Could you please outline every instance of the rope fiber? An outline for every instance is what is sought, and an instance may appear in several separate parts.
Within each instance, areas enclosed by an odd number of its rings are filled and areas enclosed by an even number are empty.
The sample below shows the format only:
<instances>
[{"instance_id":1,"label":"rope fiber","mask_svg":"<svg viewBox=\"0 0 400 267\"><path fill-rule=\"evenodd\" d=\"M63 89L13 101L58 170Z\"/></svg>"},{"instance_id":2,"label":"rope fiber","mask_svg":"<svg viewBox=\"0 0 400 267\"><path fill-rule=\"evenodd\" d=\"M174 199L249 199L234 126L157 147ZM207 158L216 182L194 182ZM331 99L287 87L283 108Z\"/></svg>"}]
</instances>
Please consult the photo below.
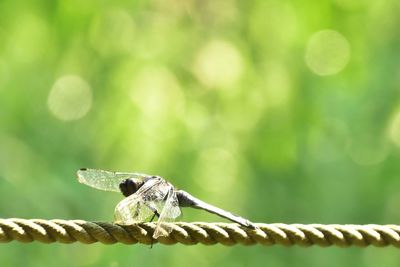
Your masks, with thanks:
<instances>
[{"instance_id":1,"label":"rope fiber","mask_svg":"<svg viewBox=\"0 0 400 267\"><path fill-rule=\"evenodd\" d=\"M237 244L248 245L260 244L268 246L277 244L287 246L297 245L305 247L315 245L324 247L331 246L345 247L352 246L366 247L370 245L379 247L390 246L400 247L400 225L358 225L286 224L265 224L259 223L255 225L260 229L251 230L232 223L206 223L202 222L190 223L183 222L169 223L173 230L168 236L161 236L154 241L152 237L156 223L141 223L130 225L121 225L105 222L92 222L80 220L64 220L56 219L52 220L11 218L9 219L0 219L0 243L6 243L14 240L26 243L34 241L45 243L72 243L77 242L88 244L99 242L105 244L114 244L119 242L126 244L135 244L139 243L149 245L156 243L170 245L178 243L186 245L194 245L200 243L206 245L221 244L229 246Z\"/></svg>"}]
</instances>

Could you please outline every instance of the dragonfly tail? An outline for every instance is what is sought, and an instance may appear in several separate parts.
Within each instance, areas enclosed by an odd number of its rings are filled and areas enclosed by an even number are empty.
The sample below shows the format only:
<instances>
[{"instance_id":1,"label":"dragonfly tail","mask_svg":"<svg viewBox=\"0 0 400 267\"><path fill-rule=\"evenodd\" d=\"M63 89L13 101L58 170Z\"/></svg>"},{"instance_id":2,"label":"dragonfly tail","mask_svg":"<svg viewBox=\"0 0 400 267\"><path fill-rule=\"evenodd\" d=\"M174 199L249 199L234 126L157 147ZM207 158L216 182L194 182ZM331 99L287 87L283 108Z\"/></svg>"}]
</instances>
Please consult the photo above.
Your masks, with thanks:
<instances>
[{"instance_id":1,"label":"dragonfly tail","mask_svg":"<svg viewBox=\"0 0 400 267\"><path fill-rule=\"evenodd\" d=\"M246 219L214 206L198 199L186 192L181 190L180 189L177 193L178 200L181 207L190 207L198 209L201 209L211 213L227 219L233 222L235 222L247 228L251 229L255 229L257 228L253 223Z\"/></svg>"}]
</instances>

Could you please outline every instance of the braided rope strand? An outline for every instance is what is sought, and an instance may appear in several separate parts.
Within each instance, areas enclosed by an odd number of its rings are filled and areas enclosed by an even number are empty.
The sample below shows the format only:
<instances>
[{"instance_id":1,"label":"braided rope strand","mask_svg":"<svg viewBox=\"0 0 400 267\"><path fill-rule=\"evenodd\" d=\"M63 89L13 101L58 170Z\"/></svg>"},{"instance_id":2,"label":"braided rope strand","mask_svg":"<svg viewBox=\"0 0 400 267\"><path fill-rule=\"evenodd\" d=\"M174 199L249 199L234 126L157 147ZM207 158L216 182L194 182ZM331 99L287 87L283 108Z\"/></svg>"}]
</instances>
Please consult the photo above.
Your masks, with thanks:
<instances>
[{"instance_id":1,"label":"braided rope strand","mask_svg":"<svg viewBox=\"0 0 400 267\"><path fill-rule=\"evenodd\" d=\"M44 243L70 243L77 242L88 244L99 242L105 244L112 244L116 243L133 244L139 243L149 245L156 242L168 245L179 243L186 245L194 245L200 243L206 245L222 244L228 246L237 244L248 245L261 244L267 246L279 244L285 246L299 245L305 247L315 245L323 247L332 246L346 247L351 246L365 247L370 245L378 247L391 246L400 247L400 225L333 225L311 224L307 225L301 224L256 224L259 229L253 230L244 228L232 223L205 223L201 222L193 223L178 222L168 224L174 230L167 236L161 236L155 241L152 237L156 223L141 223L127 226L104 222L91 222L80 220L62 220L24 219L12 218L10 219L0 219L0 243L6 243L14 240L26 243L36 241Z\"/></svg>"}]
</instances>

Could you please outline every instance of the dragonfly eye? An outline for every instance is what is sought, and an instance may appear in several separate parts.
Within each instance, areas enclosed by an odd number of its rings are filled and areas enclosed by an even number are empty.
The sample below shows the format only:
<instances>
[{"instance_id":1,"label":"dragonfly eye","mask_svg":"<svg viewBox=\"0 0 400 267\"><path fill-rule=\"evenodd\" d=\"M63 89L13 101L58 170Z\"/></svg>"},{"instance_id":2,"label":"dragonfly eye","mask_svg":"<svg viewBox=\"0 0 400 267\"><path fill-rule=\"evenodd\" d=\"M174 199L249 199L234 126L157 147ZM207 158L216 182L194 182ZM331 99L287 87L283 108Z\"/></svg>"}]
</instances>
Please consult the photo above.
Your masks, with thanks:
<instances>
[{"instance_id":1,"label":"dragonfly eye","mask_svg":"<svg viewBox=\"0 0 400 267\"><path fill-rule=\"evenodd\" d=\"M119 187L122 193L125 197L127 197L133 194L139 189L140 185L139 185L132 180L131 179L127 179L123 181L119 184Z\"/></svg>"}]
</instances>

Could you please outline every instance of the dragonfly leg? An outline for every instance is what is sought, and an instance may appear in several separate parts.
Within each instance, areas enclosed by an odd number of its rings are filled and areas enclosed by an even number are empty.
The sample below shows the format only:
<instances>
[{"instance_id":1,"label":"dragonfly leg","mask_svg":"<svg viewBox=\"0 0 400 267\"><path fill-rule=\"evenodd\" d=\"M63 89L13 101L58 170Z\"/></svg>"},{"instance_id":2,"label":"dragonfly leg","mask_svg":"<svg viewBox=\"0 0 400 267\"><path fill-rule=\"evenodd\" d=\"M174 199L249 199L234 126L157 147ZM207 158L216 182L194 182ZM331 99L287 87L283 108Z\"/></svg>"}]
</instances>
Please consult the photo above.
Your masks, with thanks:
<instances>
[{"instance_id":1,"label":"dragonfly leg","mask_svg":"<svg viewBox=\"0 0 400 267\"><path fill-rule=\"evenodd\" d=\"M144 202L144 203L149 209L153 211L154 214L153 215L150 220L151 223L157 215L158 219L160 216L160 215L156 208L151 205L147 204L149 203ZM150 249L154 246L153 245L154 239L152 238Z\"/></svg>"},{"instance_id":2,"label":"dragonfly leg","mask_svg":"<svg viewBox=\"0 0 400 267\"><path fill-rule=\"evenodd\" d=\"M144 202L143 204L147 206L145 207L147 207L154 213L151 219L150 220L151 223L157 215L158 219L160 216L160 215L156 208L151 205L148 203Z\"/></svg>"},{"instance_id":3,"label":"dragonfly leg","mask_svg":"<svg viewBox=\"0 0 400 267\"><path fill-rule=\"evenodd\" d=\"M157 210L153 210L154 213L151 219L150 220L151 223L157 215L158 219L160 216L160 215ZM152 237L150 248L150 250L153 246L154 239Z\"/></svg>"},{"instance_id":4,"label":"dragonfly leg","mask_svg":"<svg viewBox=\"0 0 400 267\"><path fill-rule=\"evenodd\" d=\"M159 214L157 211L154 211L154 213L151 219L150 220L151 223L157 215L158 219L160 215Z\"/></svg>"}]
</instances>

